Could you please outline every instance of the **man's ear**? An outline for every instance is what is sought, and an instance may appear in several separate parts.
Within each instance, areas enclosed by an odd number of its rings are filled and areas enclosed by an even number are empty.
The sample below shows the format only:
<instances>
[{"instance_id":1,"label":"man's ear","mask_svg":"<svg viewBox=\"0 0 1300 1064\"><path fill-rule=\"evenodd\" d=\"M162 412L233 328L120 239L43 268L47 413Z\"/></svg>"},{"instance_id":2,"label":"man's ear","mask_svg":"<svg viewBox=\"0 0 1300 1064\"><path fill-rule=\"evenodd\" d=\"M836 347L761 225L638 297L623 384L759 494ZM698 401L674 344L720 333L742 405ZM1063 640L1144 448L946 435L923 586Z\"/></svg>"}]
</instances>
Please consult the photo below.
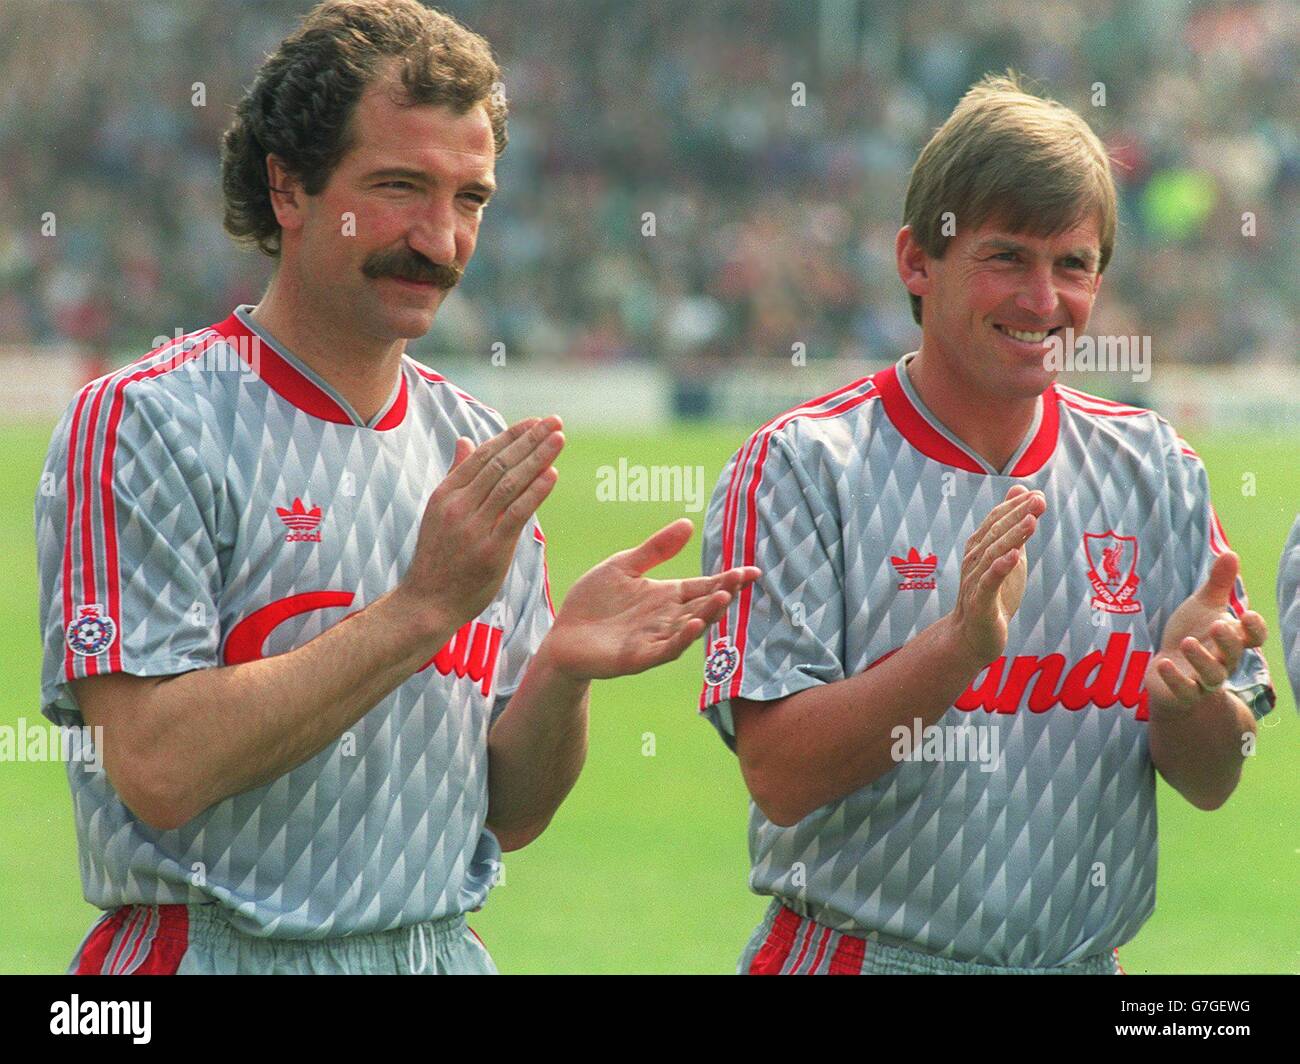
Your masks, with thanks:
<instances>
[{"instance_id":1,"label":"man's ear","mask_svg":"<svg viewBox=\"0 0 1300 1064\"><path fill-rule=\"evenodd\" d=\"M931 281L929 269L930 258L914 237L910 226L904 225L899 231L896 238L896 260L899 276L908 292L913 295L923 297L931 293Z\"/></svg>"},{"instance_id":2,"label":"man's ear","mask_svg":"<svg viewBox=\"0 0 1300 1064\"><path fill-rule=\"evenodd\" d=\"M266 163L269 196L272 207L282 231L291 231L301 228L303 211L305 207L305 195L301 183L276 155L267 154Z\"/></svg>"}]
</instances>

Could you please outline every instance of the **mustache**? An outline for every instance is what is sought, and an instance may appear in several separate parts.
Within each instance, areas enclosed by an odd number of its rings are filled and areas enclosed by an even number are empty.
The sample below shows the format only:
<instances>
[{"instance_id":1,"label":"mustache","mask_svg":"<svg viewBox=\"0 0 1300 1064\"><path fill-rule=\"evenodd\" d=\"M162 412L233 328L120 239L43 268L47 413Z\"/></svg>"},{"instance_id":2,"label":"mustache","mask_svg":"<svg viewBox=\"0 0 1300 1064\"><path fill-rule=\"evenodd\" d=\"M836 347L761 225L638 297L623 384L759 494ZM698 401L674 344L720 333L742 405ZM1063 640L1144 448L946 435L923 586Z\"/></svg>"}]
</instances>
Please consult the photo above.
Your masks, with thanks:
<instances>
[{"instance_id":1,"label":"mustache","mask_svg":"<svg viewBox=\"0 0 1300 1064\"><path fill-rule=\"evenodd\" d=\"M390 277L421 283L430 283L445 291L454 287L463 276L463 270L459 265L434 263L421 255L401 249L374 253L362 265L362 274L371 279Z\"/></svg>"}]
</instances>

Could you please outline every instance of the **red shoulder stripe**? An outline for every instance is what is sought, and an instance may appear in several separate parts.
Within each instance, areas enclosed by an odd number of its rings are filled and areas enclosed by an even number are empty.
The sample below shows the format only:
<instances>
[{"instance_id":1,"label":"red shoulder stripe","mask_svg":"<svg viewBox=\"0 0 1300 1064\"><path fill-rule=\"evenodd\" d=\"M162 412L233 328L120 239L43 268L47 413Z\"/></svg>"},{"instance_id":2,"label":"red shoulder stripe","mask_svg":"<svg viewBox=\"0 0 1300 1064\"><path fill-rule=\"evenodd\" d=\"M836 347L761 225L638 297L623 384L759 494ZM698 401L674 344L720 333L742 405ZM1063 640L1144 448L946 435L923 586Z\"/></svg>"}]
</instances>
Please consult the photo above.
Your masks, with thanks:
<instances>
[{"instance_id":1,"label":"red shoulder stripe","mask_svg":"<svg viewBox=\"0 0 1300 1064\"><path fill-rule=\"evenodd\" d=\"M734 567L734 524L739 495L739 486L744 479L744 471L760 436L769 430L774 431L784 426L794 416L804 412L811 412L831 401L865 384L871 385L870 378L864 377L784 412L770 419L749 437L738 460L733 468L726 501L724 505L722 560L724 568Z\"/></svg>"},{"instance_id":2,"label":"red shoulder stripe","mask_svg":"<svg viewBox=\"0 0 1300 1064\"><path fill-rule=\"evenodd\" d=\"M72 544L76 535L78 438L86 400L93 393L85 430L84 454L81 458L80 536L81 540L81 601L88 603L96 601L94 530L92 506L96 442L100 443L99 479L101 494L107 592L106 612L117 627L118 634L109 650L109 672L120 669L121 636L118 561L112 487L112 462L116 444L116 432L124 401L123 389L134 381L162 375L200 356L203 345L192 346L211 330L204 328L157 349L149 355L169 354L170 358L146 368L133 370L138 361L87 385L79 396L70 427L64 561L64 628L72 623L74 607ZM113 394L109 404L109 415L101 436L99 425L101 405L110 388ZM75 657L70 648L65 649L65 674L68 679L75 679ZM98 657L84 658L86 675L97 675L100 670Z\"/></svg>"},{"instance_id":3,"label":"red shoulder stripe","mask_svg":"<svg viewBox=\"0 0 1300 1064\"><path fill-rule=\"evenodd\" d=\"M861 405L879 394L874 387L869 387L862 394L850 397L829 409L807 412L797 409L763 431L763 437L753 469L747 480L747 485L742 484L739 493L744 493L746 508L740 565L754 565L758 521L754 511L757 492L761 481L771 438L774 433L799 418L819 420L838 416ZM740 592L734 643L739 659L730 686L730 697L738 697L744 670L744 655L747 625L751 606L753 584L748 584ZM720 634L726 634L724 613ZM733 527L737 515L733 510Z\"/></svg>"}]
</instances>

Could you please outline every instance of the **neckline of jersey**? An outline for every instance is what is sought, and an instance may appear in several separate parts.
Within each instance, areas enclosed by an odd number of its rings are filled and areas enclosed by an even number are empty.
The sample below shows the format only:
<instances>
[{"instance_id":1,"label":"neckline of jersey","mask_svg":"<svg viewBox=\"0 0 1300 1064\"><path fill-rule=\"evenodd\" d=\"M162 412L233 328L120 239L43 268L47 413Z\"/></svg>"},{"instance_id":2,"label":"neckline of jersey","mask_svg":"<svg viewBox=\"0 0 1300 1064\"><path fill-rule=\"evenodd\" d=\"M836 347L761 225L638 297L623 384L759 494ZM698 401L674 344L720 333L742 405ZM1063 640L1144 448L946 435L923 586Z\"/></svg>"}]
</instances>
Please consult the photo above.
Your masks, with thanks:
<instances>
[{"instance_id":1,"label":"neckline of jersey","mask_svg":"<svg viewBox=\"0 0 1300 1064\"><path fill-rule=\"evenodd\" d=\"M1059 414L1057 396L1054 385L1048 387L1039 398L1034 419L1021 443L1003 470L996 469L945 427L927 408L907 376L907 365L917 352L911 352L901 357L894 365L878 372L872 378L880 394L886 415L908 443L926 457L967 472L991 476L1024 477L1039 471L1055 451L1059 433Z\"/></svg>"},{"instance_id":2,"label":"neckline of jersey","mask_svg":"<svg viewBox=\"0 0 1300 1064\"><path fill-rule=\"evenodd\" d=\"M226 320L212 328L227 339L234 339L236 352L274 392L308 415L325 421L378 431L387 431L403 424L408 404L409 388L404 361L399 367L397 379L388 400L368 423L363 421L349 402L320 375L276 340L250 316L253 305L238 305ZM259 358L250 361L247 347L256 342Z\"/></svg>"}]
</instances>

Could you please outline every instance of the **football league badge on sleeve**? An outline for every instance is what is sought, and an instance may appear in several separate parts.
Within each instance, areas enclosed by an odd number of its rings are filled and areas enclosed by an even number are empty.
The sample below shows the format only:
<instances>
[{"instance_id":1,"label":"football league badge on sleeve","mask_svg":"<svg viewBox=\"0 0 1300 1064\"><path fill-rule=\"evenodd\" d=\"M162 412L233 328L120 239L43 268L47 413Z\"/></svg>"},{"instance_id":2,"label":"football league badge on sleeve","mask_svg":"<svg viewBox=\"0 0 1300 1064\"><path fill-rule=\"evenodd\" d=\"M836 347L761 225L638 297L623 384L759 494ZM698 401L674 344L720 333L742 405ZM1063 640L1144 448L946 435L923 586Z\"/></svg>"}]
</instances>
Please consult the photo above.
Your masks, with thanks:
<instances>
[{"instance_id":1,"label":"football league badge on sleeve","mask_svg":"<svg viewBox=\"0 0 1300 1064\"><path fill-rule=\"evenodd\" d=\"M1101 534L1085 533L1083 538L1085 555L1088 563L1088 577L1094 591L1091 607L1113 613L1129 614L1141 611L1141 602L1134 598L1139 582L1136 569L1138 543L1136 537L1118 535L1112 530Z\"/></svg>"},{"instance_id":2,"label":"football league badge on sleeve","mask_svg":"<svg viewBox=\"0 0 1300 1064\"><path fill-rule=\"evenodd\" d=\"M739 664L739 653L728 638L724 637L716 640L711 644L710 651L706 658L704 673L708 686L717 686L731 678Z\"/></svg>"},{"instance_id":3,"label":"football league badge on sleeve","mask_svg":"<svg viewBox=\"0 0 1300 1064\"><path fill-rule=\"evenodd\" d=\"M69 624L66 634L66 642L70 650L76 655L89 657L101 654L111 646L116 636L116 626L112 619L103 613L102 604L84 604L78 607L77 617Z\"/></svg>"}]
</instances>

